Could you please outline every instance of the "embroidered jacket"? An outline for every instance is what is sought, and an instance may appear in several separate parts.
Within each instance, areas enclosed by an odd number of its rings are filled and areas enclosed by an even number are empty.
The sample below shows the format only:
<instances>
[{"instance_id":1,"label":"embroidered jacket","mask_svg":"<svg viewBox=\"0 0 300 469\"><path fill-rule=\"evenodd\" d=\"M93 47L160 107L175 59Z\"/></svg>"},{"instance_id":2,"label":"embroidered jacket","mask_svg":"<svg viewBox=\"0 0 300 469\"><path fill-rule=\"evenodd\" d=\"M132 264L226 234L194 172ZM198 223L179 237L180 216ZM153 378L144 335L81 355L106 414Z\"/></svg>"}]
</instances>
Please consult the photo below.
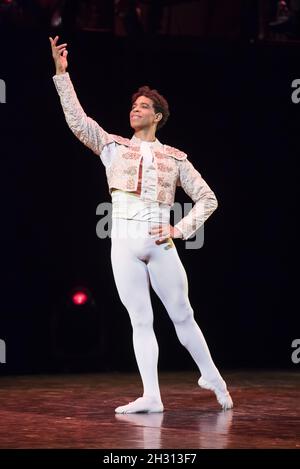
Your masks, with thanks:
<instances>
[{"instance_id":1,"label":"embroidered jacket","mask_svg":"<svg viewBox=\"0 0 300 469\"><path fill-rule=\"evenodd\" d=\"M134 136L130 139L108 133L95 121L86 115L80 104L68 73L53 76L54 81L68 125L77 138L99 156L105 166L109 192L114 188L132 192L136 191L138 183L139 168L142 156L140 152L141 140ZM190 238L207 219L217 207L218 203L214 193L188 159L186 153L172 147L162 144L157 139L153 147L154 155L154 163L157 174L157 187L155 200L172 206L175 199L176 186L181 186L187 195L192 199L195 204L186 216L175 225L182 233L185 240ZM114 153L115 158L109 157Z\"/></svg>"}]
</instances>

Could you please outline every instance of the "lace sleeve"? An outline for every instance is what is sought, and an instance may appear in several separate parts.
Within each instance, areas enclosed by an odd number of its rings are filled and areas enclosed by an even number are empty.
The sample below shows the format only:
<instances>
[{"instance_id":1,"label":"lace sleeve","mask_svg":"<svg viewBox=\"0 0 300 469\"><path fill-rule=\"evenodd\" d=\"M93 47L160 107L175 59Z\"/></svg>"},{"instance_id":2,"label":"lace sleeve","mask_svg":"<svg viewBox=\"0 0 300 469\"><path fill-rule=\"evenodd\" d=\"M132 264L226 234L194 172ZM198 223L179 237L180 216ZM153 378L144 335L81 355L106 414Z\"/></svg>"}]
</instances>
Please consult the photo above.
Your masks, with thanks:
<instances>
[{"instance_id":1,"label":"lace sleeve","mask_svg":"<svg viewBox=\"0 0 300 469\"><path fill-rule=\"evenodd\" d=\"M184 241L188 239L198 230L217 207L218 203L215 195L201 175L194 167L191 162L186 159L186 160L179 162L180 174L180 184L187 195L192 199L195 204L185 217L178 223L174 226L182 232Z\"/></svg>"},{"instance_id":2,"label":"lace sleeve","mask_svg":"<svg viewBox=\"0 0 300 469\"><path fill-rule=\"evenodd\" d=\"M59 95L61 103L68 126L78 139L99 156L101 154L103 147L113 141L109 134L103 129L99 125L96 121L87 116L80 104L68 72L62 74L53 76L53 80L57 91Z\"/></svg>"}]
</instances>

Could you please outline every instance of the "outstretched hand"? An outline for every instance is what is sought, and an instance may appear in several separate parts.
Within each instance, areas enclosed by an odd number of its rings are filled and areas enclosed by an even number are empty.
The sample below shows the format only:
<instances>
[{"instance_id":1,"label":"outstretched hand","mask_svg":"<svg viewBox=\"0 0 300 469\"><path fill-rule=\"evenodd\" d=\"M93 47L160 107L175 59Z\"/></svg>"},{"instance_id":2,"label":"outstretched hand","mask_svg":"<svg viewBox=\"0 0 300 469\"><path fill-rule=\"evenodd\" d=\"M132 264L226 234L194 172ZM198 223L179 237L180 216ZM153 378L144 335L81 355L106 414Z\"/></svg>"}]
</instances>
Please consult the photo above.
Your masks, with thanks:
<instances>
[{"instance_id":1,"label":"outstretched hand","mask_svg":"<svg viewBox=\"0 0 300 469\"><path fill-rule=\"evenodd\" d=\"M62 44L57 46L57 42L59 38L59 36L54 37L56 38L49 37L50 42L52 51L52 56L55 64L56 70L56 74L60 74L65 73L68 66L67 58L68 52L66 48L67 44L67 43Z\"/></svg>"}]
</instances>

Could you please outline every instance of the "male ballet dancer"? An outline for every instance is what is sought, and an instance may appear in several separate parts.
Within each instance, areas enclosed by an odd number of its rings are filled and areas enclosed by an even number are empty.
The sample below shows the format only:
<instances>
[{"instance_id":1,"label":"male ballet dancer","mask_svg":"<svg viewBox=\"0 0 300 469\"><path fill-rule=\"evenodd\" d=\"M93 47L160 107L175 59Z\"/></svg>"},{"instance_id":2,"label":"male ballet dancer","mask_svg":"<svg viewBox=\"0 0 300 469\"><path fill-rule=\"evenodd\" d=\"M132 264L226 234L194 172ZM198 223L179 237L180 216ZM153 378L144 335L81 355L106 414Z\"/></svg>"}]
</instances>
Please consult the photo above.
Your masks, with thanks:
<instances>
[{"instance_id":1,"label":"male ballet dancer","mask_svg":"<svg viewBox=\"0 0 300 469\"><path fill-rule=\"evenodd\" d=\"M108 133L96 122L85 114L78 100L68 72L66 43L58 45L58 36L50 40L56 73L53 78L68 125L77 138L99 156L105 167L109 189L112 199L111 259L114 278L120 299L129 313L133 331L133 343L135 355L143 385L143 396L128 404L116 408L115 413L160 412L164 411L158 380L158 346L153 327L153 314L150 296L150 284L164 305L174 325L179 340L192 356L201 374L198 384L203 388L214 391L218 402L225 411L234 405L225 383L213 361L204 337L194 318L194 313L189 301L187 276L172 238L189 239L217 207L217 201L214 193L183 152L163 144L156 138L156 131L164 125L169 115L168 102L156 91L144 86L133 95L129 121L135 135L130 139ZM170 209L174 202L176 188L179 184L195 203L188 214L174 226L170 225Z\"/></svg>"}]
</instances>

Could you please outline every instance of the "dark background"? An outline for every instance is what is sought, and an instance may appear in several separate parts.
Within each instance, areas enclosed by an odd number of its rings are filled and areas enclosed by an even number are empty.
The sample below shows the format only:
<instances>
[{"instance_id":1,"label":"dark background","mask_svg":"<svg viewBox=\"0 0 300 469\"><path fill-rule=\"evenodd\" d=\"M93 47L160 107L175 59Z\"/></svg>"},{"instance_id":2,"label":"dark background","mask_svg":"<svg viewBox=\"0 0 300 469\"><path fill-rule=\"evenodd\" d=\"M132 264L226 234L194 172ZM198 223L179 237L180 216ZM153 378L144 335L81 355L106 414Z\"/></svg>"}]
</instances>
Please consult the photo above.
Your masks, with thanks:
<instances>
[{"instance_id":1,"label":"dark background","mask_svg":"<svg viewBox=\"0 0 300 469\"><path fill-rule=\"evenodd\" d=\"M131 93L145 83L165 94L170 104L171 116L167 125L157 136L161 141L187 152L191 161L215 192L220 206L205 225L205 243L201 250L186 250L184 241L176 240L176 246L188 275L190 301L217 365L222 368L296 368L291 359L291 342L299 336L297 285L298 264L296 259L298 206L296 199L298 180L296 165L299 153L300 106L291 102L291 82L300 76L300 46L298 42L257 41L254 26L233 37L211 37L157 36L134 38L90 31L65 31L61 39L69 44L69 71L79 98L86 112L109 132L131 137L128 119ZM7 364L0 364L0 373L136 370L131 339L131 329L127 313L117 294L110 262L110 240L96 237L97 204L110 201L104 168L100 160L77 140L67 127L52 79L54 73L47 28L6 28L0 34L1 49L0 76L7 84L7 103L0 105L1 131L1 289L0 338L6 341ZM173 326L157 296L152 292L156 331L160 347L160 370L195 369L192 360L177 340ZM91 293L95 304L82 308L69 308L70 291L77 286L85 286ZM181 189L177 190L176 201L191 202Z\"/></svg>"}]
</instances>

